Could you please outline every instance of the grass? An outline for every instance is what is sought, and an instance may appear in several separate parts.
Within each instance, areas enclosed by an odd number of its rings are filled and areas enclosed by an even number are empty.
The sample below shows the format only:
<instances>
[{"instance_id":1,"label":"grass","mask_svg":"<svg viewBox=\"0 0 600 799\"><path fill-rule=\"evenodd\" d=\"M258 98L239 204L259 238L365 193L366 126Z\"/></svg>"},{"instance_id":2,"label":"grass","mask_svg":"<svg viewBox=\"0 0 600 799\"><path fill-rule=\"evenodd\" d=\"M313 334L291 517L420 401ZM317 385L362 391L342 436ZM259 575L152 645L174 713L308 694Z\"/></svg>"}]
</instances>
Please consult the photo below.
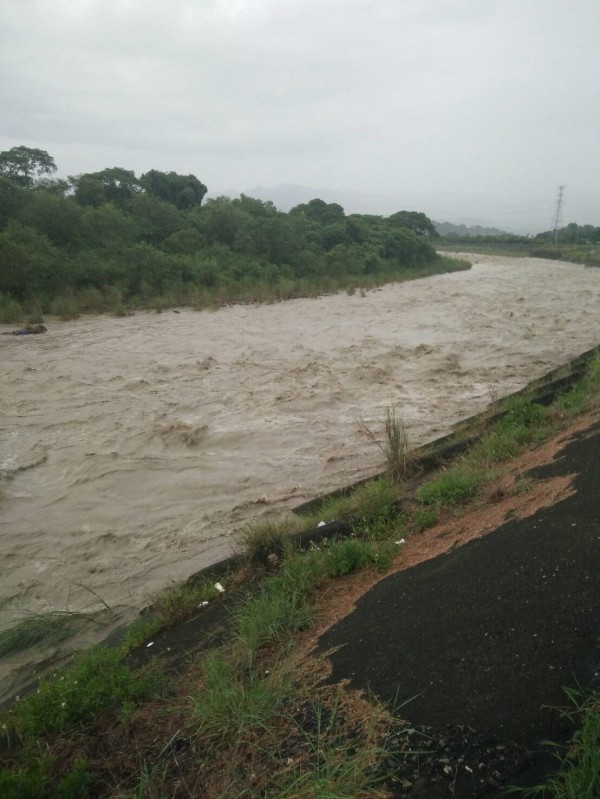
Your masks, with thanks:
<instances>
[{"instance_id":1,"label":"grass","mask_svg":"<svg viewBox=\"0 0 600 799\"><path fill-rule=\"evenodd\" d=\"M323 502L316 511L305 518L308 525L315 525L322 520L326 521L351 518L368 522L387 520L397 512L399 503L403 495L402 486L398 486L386 478L378 478L367 482L348 493L330 498Z\"/></svg>"},{"instance_id":2,"label":"grass","mask_svg":"<svg viewBox=\"0 0 600 799\"><path fill-rule=\"evenodd\" d=\"M163 679L159 672L151 668L145 668L133 673L126 665L119 650L97 647L75 656L72 666L48 679L41 680L37 692L30 694L21 700L8 715L7 728L12 730L20 740L30 740L50 733L63 732L76 726L80 728L94 723L101 714L111 707L122 707L127 703L137 703L161 690L163 685Z\"/></svg>"},{"instance_id":3,"label":"grass","mask_svg":"<svg viewBox=\"0 0 600 799\"><path fill-rule=\"evenodd\" d=\"M384 571L391 565L395 551L389 542L383 542L379 545L369 542L352 538L348 538L332 543L326 550L326 564L327 572L330 577L341 577L360 569L373 566Z\"/></svg>"},{"instance_id":4,"label":"grass","mask_svg":"<svg viewBox=\"0 0 600 799\"><path fill-rule=\"evenodd\" d=\"M265 564L269 562L269 558L278 560L290 542L290 537L293 533L301 531L307 525L296 516L289 515L272 519L262 519L247 526L241 531L240 542L244 552L250 561Z\"/></svg>"},{"instance_id":5,"label":"grass","mask_svg":"<svg viewBox=\"0 0 600 799\"><path fill-rule=\"evenodd\" d=\"M579 688L567 691L573 706L572 710L566 713L571 719L579 720L579 727L565 751L557 754L560 765L558 771L545 782L529 789L513 789L514 793L518 793L526 797L538 797L545 799L597 799L600 795L600 693L596 691L583 691Z\"/></svg>"},{"instance_id":6,"label":"grass","mask_svg":"<svg viewBox=\"0 0 600 799\"><path fill-rule=\"evenodd\" d=\"M400 269L396 268L371 274L335 276L319 273L306 277L287 278L282 276L272 280L253 282L236 281L209 286L202 285L192 282L164 286L162 291L157 287L140 284L136 293L116 285L90 286L83 288L71 287L51 297L32 295L21 303L9 294L0 294L0 323L19 324L33 311L59 316L61 320L73 320L86 313L94 314L109 313L118 317L127 315L137 310L148 309L160 312L173 308L185 306L198 310L212 310L227 305L245 303L268 303L304 297L314 297L346 291L351 292L358 290L362 293L386 284L408 281L445 273L469 269L471 265L467 261L439 255L427 265Z\"/></svg>"},{"instance_id":7,"label":"grass","mask_svg":"<svg viewBox=\"0 0 600 799\"><path fill-rule=\"evenodd\" d=\"M220 596L220 592L215 586L217 580L208 576L200 575L198 577L181 585L170 587L161 591L154 596L151 607L159 622L161 627L169 626L191 616L201 608L203 602L209 602L216 599Z\"/></svg>"},{"instance_id":8,"label":"grass","mask_svg":"<svg viewBox=\"0 0 600 799\"><path fill-rule=\"evenodd\" d=\"M444 506L458 506L464 504L477 495L483 484L483 475L466 465L461 465L448 470L435 479L421 486L417 492L417 498L422 505L440 508Z\"/></svg>"},{"instance_id":9,"label":"grass","mask_svg":"<svg viewBox=\"0 0 600 799\"><path fill-rule=\"evenodd\" d=\"M202 690L192 697L192 710L201 738L227 738L229 742L238 742L242 736L251 734L257 729L263 729L272 723L285 706L293 702L297 691L288 672L275 669L261 674L252 669L243 671L239 670L220 652L213 652L206 657L203 665Z\"/></svg>"}]
</instances>

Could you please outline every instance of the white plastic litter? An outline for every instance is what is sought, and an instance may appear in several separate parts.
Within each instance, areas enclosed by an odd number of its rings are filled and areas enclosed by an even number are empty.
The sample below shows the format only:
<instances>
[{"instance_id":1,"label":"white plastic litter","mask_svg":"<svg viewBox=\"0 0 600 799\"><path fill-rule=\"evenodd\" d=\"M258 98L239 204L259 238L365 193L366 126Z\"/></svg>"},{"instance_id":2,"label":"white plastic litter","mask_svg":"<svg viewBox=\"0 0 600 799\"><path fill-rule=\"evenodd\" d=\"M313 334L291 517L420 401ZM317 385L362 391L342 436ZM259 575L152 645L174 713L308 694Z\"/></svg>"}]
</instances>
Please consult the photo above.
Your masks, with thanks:
<instances>
[{"instance_id":1,"label":"white plastic litter","mask_svg":"<svg viewBox=\"0 0 600 799\"><path fill-rule=\"evenodd\" d=\"M153 641L149 642L146 646L146 648L148 648L154 645L154 642Z\"/></svg>"},{"instance_id":2,"label":"white plastic litter","mask_svg":"<svg viewBox=\"0 0 600 799\"><path fill-rule=\"evenodd\" d=\"M219 593L223 593L226 591L220 582L216 582L214 586Z\"/></svg>"},{"instance_id":3,"label":"white plastic litter","mask_svg":"<svg viewBox=\"0 0 600 799\"><path fill-rule=\"evenodd\" d=\"M317 527L321 527L326 525L326 522L324 521L320 521L317 526Z\"/></svg>"},{"instance_id":4,"label":"white plastic litter","mask_svg":"<svg viewBox=\"0 0 600 799\"><path fill-rule=\"evenodd\" d=\"M400 545L405 544L406 540L405 539L405 537L394 542L396 545Z\"/></svg>"}]
</instances>

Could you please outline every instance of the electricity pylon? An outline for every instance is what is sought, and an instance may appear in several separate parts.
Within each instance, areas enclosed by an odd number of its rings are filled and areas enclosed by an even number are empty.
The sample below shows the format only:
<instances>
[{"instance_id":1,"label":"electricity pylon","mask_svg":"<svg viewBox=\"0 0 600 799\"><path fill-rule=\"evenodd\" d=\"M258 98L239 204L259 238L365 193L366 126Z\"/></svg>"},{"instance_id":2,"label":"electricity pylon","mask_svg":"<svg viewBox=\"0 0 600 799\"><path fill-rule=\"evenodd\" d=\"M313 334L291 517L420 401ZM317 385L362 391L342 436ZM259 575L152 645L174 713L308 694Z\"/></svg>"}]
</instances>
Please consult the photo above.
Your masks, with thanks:
<instances>
[{"instance_id":1,"label":"electricity pylon","mask_svg":"<svg viewBox=\"0 0 600 799\"><path fill-rule=\"evenodd\" d=\"M562 213L563 200L565 185L559 185L557 191L557 196L552 226L554 237L554 243L557 244L558 242L559 231L563 224Z\"/></svg>"}]
</instances>

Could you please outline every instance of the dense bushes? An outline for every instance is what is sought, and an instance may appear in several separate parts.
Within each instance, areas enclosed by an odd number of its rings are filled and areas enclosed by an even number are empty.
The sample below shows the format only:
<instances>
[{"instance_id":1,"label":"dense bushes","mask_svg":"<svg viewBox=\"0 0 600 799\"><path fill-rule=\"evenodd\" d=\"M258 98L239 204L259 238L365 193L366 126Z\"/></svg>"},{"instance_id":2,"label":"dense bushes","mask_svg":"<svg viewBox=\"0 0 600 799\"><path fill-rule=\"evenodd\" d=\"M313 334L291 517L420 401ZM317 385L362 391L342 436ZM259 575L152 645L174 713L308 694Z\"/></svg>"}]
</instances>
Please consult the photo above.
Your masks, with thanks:
<instances>
[{"instance_id":1,"label":"dense bushes","mask_svg":"<svg viewBox=\"0 0 600 799\"><path fill-rule=\"evenodd\" d=\"M426 267L446 271L448 264L441 265L429 240L437 235L431 221L419 212L400 212L388 218L355 214L347 217L340 205L315 199L283 214L273 204L242 195L236 199L220 197L201 203L207 188L194 177L152 170L138 179L133 172L116 167L59 181L47 176L56 168L49 154L20 147L0 154L0 291L5 322L20 314L67 308L69 316L81 311L104 311L116 307L163 306L184 302L199 306L223 302L298 296L350 286L377 284ZM28 171L24 178L18 171L22 161ZM18 149L19 160L10 157Z\"/></svg>"}]
</instances>

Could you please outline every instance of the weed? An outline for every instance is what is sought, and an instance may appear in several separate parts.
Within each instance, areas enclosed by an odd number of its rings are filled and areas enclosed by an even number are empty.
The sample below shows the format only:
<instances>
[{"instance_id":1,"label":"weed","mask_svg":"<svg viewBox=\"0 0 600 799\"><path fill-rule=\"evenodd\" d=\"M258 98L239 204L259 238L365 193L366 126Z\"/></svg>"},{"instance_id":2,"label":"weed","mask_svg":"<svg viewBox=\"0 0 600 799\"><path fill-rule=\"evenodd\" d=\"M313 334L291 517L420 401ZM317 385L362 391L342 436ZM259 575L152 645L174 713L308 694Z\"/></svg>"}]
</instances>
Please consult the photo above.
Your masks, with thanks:
<instances>
[{"instance_id":1,"label":"weed","mask_svg":"<svg viewBox=\"0 0 600 799\"><path fill-rule=\"evenodd\" d=\"M197 579L189 581L181 585L167 588L158 593L154 598L152 604L152 609L157 616L162 626L167 626L187 618L194 614L202 602L216 599L219 595L219 591L215 587L214 580L201 574Z\"/></svg>"},{"instance_id":2,"label":"weed","mask_svg":"<svg viewBox=\"0 0 600 799\"><path fill-rule=\"evenodd\" d=\"M576 415L584 410L587 406L590 399L590 392L585 384L578 384L569 391L564 393L555 399L552 406L553 410L557 410L562 411L571 415Z\"/></svg>"},{"instance_id":3,"label":"weed","mask_svg":"<svg viewBox=\"0 0 600 799\"><path fill-rule=\"evenodd\" d=\"M44 612L26 611L23 618L11 627L0 632L0 658L12 653L24 650L36 645L43 646L52 646L73 635L87 623L101 624L103 612L87 613L65 610L55 610ZM108 613L113 613L108 607Z\"/></svg>"},{"instance_id":4,"label":"weed","mask_svg":"<svg viewBox=\"0 0 600 799\"><path fill-rule=\"evenodd\" d=\"M443 473L433 481L424 484L417 490L417 498L423 505L440 507L445 506L455 506L463 504L472 498L478 493L483 481L482 474L465 465L459 465Z\"/></svg>"},{"instance_id":5,"label":"weed","mask_svg":"<svg viewBox=\"0 0 600 799\"><path fill-rule=\"evenodd\" d=\"M383 426L383 439L362 419L358 419L358 430L370 442L379 448L383 454L385 459L387 475L394 482L398 483L406 479L408 475L410 462L409 455L409 438L403 421L396 416L396 411L394 407L388 406Z\"/></svg>"},{"instance_id":6,"label":"weed","mask_svg":"<svg viewBox=\"0 0 600 799\"><path fill-rule=\"evenodd\" d=\"M306 523L297 517L286 516L282 518L261 520L246 527L241 533L241 542L246 556L253 562L266 563L270 555L281 556L289 542L290 535L306 527Z\"/></svg>"},{"instance_id":7,"label":"weed","mask_svg":"<svg viewBox=\"0 0 600 799\"><path fill-rule=\"evenodd\" d=\"M416 533L420 533L436 524L438 519L438 511L434 508L427 507L425 508L417 507L414 511L411 517L411 524L412 528Z\"/></svg>"},{"instance_id":8,"label":"weed","mask_svg":"<svg viewBox=\"0 0 600 799\"><path fill-rule=\"evenodd\" d=\"M278 641L308 627L313 617L313 612L307 598L307 594L300 589L296 589L286 584L287 581L274 580L268 583L260 594L245 601L238 612L237 623L238 636L243 648L242 655L252 658L258 650L274 641Z\"/></svg>"},{"instance_id":9,"label":"weed","mask_svg":"<svg viewBox=\"0 0 600 799\"><path fill-rule=\"evenodd\" d=\"M57 316L62 320L70 320L78 318L81 309L77 298L72 294L62 294L52 301L51 306L51 313Z\"/></svg>"},{"instance_id":10,"label":"weed","mask_svg":"<svg viewBox=\"0 0 600 799\"><path fill-rule=\"evenodd\" d=\"M351 740L357 731L350 738L344 729L345 723L337 702L330 708L320 698L315 702L309 703L309 709L315 731L306 732L301 722L290 716L291 723L296 726L300 735L304 739L306 755L299 764L280 772L274 777L277 787L277 799L353 799L358 796L381 797L386 796L387 792L378 790L377 785L382 779L375 774L374 765L379 761L382 751L377 742L377 712L365 724L365 728L360 731L360 746Z\"/></svg>"},{"instance_id":11,"label":"weed","mask_svg":"<svg viewBox=\"0 0 600 799\"><path fill-rule=\"evenodd\" d=\"M557 754L560 764L558 772L544 783L526 790L515 788L511 791L527 797L542 797L546 799L596 799L600 794L600 694L593 692L587 693L578 689L566 691L576 709L565 714L569 716L577 716L580 720L580 726L567 748L564 755Z\"/></svg>"},{"instance_id":12,"label":"weed","mask_svg":"<svg viewBox=\"0 0 600 799\"><path fill-rule=\"evenodd\" d=\"M390 544L377 546L369 542L348 538L332 543L326 550L327 573L333 577L341 577L358 569L370 566L375 566L382 570L390 567L393 557L393 551Z\"/></svg>"},{"instance_id":13,"label":"weed","mask_svg":"<svg viewBox=\"0 0 600 799\"><path fill-rule=\"evenodd\" d=\"M328 520L342 518L352 518L371 522L381 520L388 520L396 513L398 504L402 496L402 490L386 478L380 478L368 482L354 490L350 494L333 498L324 503L314 515L309 518L307 522L316 524L321 519Z\"/></svg>"},{"instance_id":14,"label":"weed","mask_svg":"<svg viewBox=\"0 0 600 799\"><path fill-rule=\"evenodd\" d=\"M292 701L294 692L292 680L288 673L275 670L260 674L252 670L241 672L234 667L230 661L219 652L212 652L205 658L203 672L203 690L192 698L193 712L202 736L239 739L243 734L257 728L264 729L279 715L283 706Z\"/></svg>"}]
</instances>

